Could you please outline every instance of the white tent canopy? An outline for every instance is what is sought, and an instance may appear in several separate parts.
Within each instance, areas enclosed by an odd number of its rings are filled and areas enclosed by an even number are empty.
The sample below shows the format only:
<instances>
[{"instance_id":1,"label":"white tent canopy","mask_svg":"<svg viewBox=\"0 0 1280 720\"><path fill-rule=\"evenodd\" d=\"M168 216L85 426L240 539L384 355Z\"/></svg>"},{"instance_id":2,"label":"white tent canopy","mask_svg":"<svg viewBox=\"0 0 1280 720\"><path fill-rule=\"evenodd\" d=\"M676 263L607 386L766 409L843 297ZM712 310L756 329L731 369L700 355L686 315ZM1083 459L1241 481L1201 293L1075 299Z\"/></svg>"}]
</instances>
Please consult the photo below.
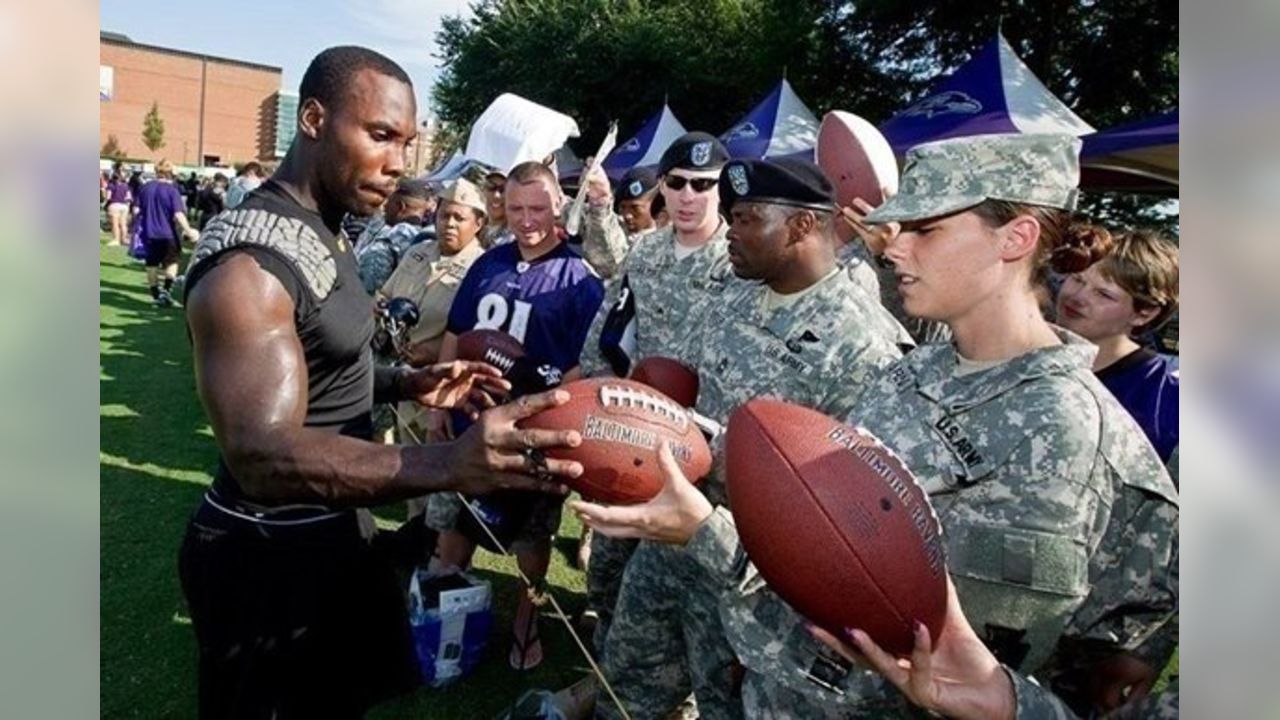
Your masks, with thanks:
<instances>
[{"instance_id":1,"label":"white tent canopy","mask_svg":"<svg viewBox=\"0 0 1280 720\"><path fill-rule=\"evenodd\" d=\"M577 123L573 118L513 94L506 92L494 100L472 126L464 156L506 172L519 163L532 160L541 161L563 146L568 138L578 137L580 133Z\"/></svg>"}]
</instances>

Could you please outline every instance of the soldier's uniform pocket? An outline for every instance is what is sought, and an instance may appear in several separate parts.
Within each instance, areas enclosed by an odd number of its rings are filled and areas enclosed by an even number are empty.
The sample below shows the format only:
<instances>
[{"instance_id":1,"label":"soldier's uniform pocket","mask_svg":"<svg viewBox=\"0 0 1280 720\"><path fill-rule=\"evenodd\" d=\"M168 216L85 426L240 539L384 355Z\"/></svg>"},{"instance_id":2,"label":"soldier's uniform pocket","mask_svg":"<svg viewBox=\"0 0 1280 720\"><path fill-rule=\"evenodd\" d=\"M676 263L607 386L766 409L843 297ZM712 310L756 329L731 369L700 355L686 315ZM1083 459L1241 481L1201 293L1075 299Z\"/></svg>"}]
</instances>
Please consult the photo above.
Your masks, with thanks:
<instances>
[{"instance_id":1,"label":"soldier's uniform pocket","mask_svg":"<svg viewBox=\"0 0 1280 720\"><path fill-rule=\"evenodd\" d=\"M949 567L967 617L979 635L1001 661L1019 669L1034 669L1050 654L1069 617L1089 592L1088 552L1082 539L993 523L953 522L946 530Z\"/></svg>"}]
</instances>

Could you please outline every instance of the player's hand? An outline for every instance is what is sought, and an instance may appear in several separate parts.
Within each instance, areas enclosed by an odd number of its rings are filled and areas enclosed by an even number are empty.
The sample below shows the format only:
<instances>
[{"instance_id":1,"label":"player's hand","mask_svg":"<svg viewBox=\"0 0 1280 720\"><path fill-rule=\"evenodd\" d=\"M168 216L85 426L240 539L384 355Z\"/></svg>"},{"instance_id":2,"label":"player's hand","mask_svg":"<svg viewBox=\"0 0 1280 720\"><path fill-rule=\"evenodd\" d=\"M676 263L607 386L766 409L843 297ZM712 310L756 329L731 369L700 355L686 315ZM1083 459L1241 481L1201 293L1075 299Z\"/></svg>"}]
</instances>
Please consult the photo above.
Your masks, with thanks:
<instances>
[{"instance_id":1,"label":"player's hand","mask_svg":"<svg viewBox=\"0 0 1280 720\"><path fill-rule=\"evenodd\" d=\"M599 207L611 204L612 194L609 178L599 165L591 167L585 179L588 201L593 206ZM587 164L590 168L592 164L589 158Z\"/></svg>"},{"instance_id":2,"label":"player's hand","mask_svg":"<svg viewBox=\"0 0 1280 720\"><path fill-rule=\"evenodd\" d=\"M581 476L583 469L578 462L546 458L542 451L548 448L579 446L583 440L577 431L516 428L516 423L539 412L568 402L570 395L561 389L527 396L508 404L486 410L451 446L445 465L452 481L451 488L467 494L482 494L500 489L539 490L563 495L568 491L557 482L557 478Z\"/></svg>"},{"instance_id":3,"label":"player's hand","mask_svg":"<svg viewBox=\"0 0 1280 720\"><path fill-rule=\"evenodd\" d=\"M811 635L850 661L869 667L885 677L914 704L932 712L960 720L1014 720L1015 704L1012 684L997 660L978 637L965 617L952 582L947 578L947 615L935 647L925 626L917 621L914 632L915 642L910 659L899 659L880 648L865 632L849 628L846 642L819 628L811 627Z\"/></svg>"},{"instance_id":4,"label":"player's hand","mask_svg":"<svg viewBox=\"0 0 1280 720\"><path fill-rule=\"evenodd\" d=\"M200 231L193 227L188 227L183 233L185 239L193 243L199 240Z\"/></svg>"},{"instance_id":5,"label":"player's hand","mask_svg":"<svg viewBox=\"0 0 1280 720\"><path fill-rule=\"evenodd\" d=\"M659 451L659 463L665 478L663 489L650 502L628 506L607 506L581 501L572 501L570 506L583 523L606 536L618 538L641 538L671 544L686 544L714 509L710 502L684 475L674 458L668 445L664 442Z\"/></svg>"},{"instance_id":6,"label":"player's hand","mask_svg":"<svg viewBox=\"0 0 1280 720\"><path fill-rule=\"evenodd\" d=\"M865 218L874 208L871 204L860 198L853 198L852 207L844 206L840 208L840 219L842 224L862 240L872 255L882 255L886 248L900 232L901 226L896 222L873 224L866 223Z\"/></svg>"},{"instance_id":7,"label":"player's hand","mask_svg":"<svg viewBox=\"0 0 1280 720\"><path fill-rule=\"evenodd\" d=\"M1136 702L1149 694L1158 676L1158 672L1145 662L1129 654L1121 653L1100 661L1089 668L1086 686L1093 705L1107 712L1131 702Z\"/></svg>"},{"instance_id":8,"label":"player's hand","mask_svg":"<svg viewBox=\"0 0 1280 720\"><path fill-rule=\"evenodd\" d=\"M510 384L501 377L501 371L489 364L481 362L455 360L447 363L438 363L409 371L400 379L402 395L424 406L442 409L457 409L475 418L482 410L495 406L493 395L509 392Z\"/></svg>"}]
</instances>

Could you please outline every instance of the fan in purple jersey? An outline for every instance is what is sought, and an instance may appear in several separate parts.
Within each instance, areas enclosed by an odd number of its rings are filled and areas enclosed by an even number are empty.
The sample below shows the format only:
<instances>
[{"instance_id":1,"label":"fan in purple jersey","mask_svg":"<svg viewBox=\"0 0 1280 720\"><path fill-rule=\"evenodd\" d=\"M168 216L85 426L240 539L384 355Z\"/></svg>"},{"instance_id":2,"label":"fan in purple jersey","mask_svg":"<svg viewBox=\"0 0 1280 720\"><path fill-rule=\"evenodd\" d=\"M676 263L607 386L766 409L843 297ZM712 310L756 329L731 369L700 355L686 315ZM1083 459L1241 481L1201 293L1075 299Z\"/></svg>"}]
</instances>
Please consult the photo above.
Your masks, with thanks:
<instances>
[{"instance_id":1,"label":"fan in purple jersey","mask_svg":"<svg viewBox=\"0 0 1280 720\"><path fill-rule=\"evenodd\" d=\"M506 332L523 345L537 372L549 386L574 379L587 332L604 298L603 284L584 259L568 247L556 223L563 201L554 173L537 162L516 165L507 176L505 195L506 222L516 241L490 249L472 264L453 302L439 359L450 360L456 356L458 334L477 328ZM511 493L470 501L502 544L515 553L520 570L536 585L545 577L550 558L552 534L558 529L563 499ZM440 532L438 551L441 564L468 567L478 541L484 542L488 533L466 532L470 515L456 494L432 495L427 509L427 524ZM529 669L540 663L543 655L536 624L537 613L526 589L521 586L509 663L516 669ZM462 417L438 414L430 422L433 437L446 437L461 427Z\"/></svg>"},{"instance_id":2,"label":"fan in purple jersey","mask_svg":"<svg viewBox=\"0 0 1280 720\"><path fill-rule=\"evenodd\" d=\"M1168 462L1178 443L1178 365L1176 359L1140 346L1135 339L1159 329L1177 310L1179 274L1177 246L1155 233L1140 231L1113 237L1096 227L1089 240L1064 249L1054 260L1055 270L1089 264L1066 277L1056 301L1057 323L1097 344L1100 349L1093 365L1095 374L1137 421L1164 462Z\"/></svg>"}]
</instances>

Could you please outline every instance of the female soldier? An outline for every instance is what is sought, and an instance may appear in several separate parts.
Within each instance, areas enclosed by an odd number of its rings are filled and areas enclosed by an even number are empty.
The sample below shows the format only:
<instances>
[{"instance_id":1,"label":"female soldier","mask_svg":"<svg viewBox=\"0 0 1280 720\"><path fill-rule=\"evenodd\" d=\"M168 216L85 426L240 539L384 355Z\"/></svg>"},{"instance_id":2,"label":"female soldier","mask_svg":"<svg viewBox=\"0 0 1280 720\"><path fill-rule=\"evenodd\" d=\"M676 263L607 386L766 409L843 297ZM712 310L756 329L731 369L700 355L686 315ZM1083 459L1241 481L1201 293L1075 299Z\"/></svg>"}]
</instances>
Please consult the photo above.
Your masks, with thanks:
<instances>
[{"instance_id":1,"label":"female soldier","mask_svg":"<svg viewBox=\"0 0 1280 720\"><path fill-rule=\"evenodd\" d=\"M1035 295L1049 260L1070 234L1067 212L1075 205L1079 141L1066 135L975 136L920 146L910 151L899 193L867 217L870 223L901 222L903 230L887 247L908 314L948 324L954 343L923 346L883 372L863 390L848 421L861 425L896 450L929 493L945 535L951 578L979 636L1003 663L1019 671L1055 677L1136 644L1169 615L1174 604L1170 563L1176 541L1176 490L1141 432L1091 372L1095 346L1044 321ZM806 631L805 622L767 587L743 556L729 509L713 506L667 462L668 486L649 504L611 509L578 502L574 510L601 533L679 542L723 584L721 611L727 633L745 668L742 703L749 718L883 716L906 711L902 698L876 674L842 665Z\"/></svg>"},{"instance_id":2,"label":"female soldier","mask_svg":"<svg viewBox=\"0 0 1280 720\"><path fill-rule=\"evenodd\" d=\"M1175 361L1142 346L1134 339L1157 330L1169 320L1177 308L1179 274L1177 246L1156 234L1138 230L1113 239L1104 232L1084 238L1087 242L1054 258L1055 271L1068 272L1056 300L1057 323L1098 345L1099 351L1092 365L1096 375L1138 422L1166 464L1178 443L1178 369Z\"/></svg>"}]
</instances>

